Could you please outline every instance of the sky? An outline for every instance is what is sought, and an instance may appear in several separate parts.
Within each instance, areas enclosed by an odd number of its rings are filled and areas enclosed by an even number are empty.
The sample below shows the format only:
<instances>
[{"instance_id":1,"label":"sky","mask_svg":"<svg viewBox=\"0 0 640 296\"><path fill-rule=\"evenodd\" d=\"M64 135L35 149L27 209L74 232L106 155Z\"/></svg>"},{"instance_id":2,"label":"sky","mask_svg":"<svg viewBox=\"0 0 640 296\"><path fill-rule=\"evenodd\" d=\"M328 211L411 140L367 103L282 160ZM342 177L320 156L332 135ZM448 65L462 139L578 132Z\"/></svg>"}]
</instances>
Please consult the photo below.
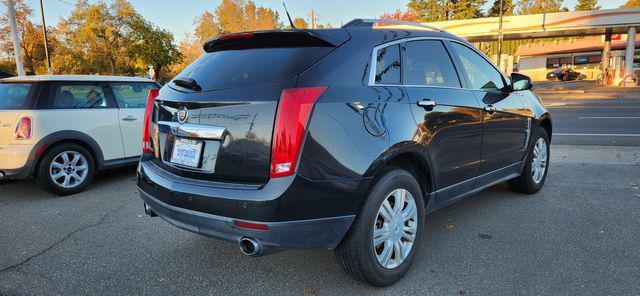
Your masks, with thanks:
<instances>
[{"instance_id":1,"label":"sky","mask_svg":"<svg viewBox=\"0 0 640 296\"><path fill-rule=\"evenodd\" d=\"M400 9L405 9L409 0L286 0L286 4L292 18L301 17L309 20L309 14L313 10L319 15L320 23L331 23L335 28L355 18L375 18L386 12L390 12ZM193 32L194 28L194 19L207 10L212 11L220 4L221 0L130 0L138 12L155 25L173 32L178 41L184 38L185 34ZM61 17L67 17L73 9L74 0L44 0L44 9L47 25L55 25ZM279 12L281 22L286 22L286 16L282 4L283 0L254 0L257 6L266 6ZM623 4L626 0L600 0L599 4L603 9L616 8ZM34 21L40 22L39 0L25 0L26 4L34 10ZM564 6L573 9L577 0L565 0ZM98 0L88 0L92 3ZM108 4L109 0L105 0Z\"/></svg>"}]
</instances>

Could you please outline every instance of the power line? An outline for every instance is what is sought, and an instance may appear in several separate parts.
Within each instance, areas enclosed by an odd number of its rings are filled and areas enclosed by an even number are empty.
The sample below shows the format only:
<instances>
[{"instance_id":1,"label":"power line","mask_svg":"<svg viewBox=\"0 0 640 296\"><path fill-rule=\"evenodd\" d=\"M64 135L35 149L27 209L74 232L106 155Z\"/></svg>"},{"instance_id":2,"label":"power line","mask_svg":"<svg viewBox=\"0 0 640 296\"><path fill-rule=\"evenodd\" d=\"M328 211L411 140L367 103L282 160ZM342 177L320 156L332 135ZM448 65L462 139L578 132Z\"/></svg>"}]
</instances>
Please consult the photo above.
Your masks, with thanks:
<instances>
[{"instance_id":1,"label":"power line","mask_svg":"<svg viewBox=\"0 0 640 296\"><path fill-rule=\"evenodd\" d=\"M74 6L76 5L69 2L62 0L56 0L58 1L65 4L72 6Z\"/></svg>"}]
</instances>

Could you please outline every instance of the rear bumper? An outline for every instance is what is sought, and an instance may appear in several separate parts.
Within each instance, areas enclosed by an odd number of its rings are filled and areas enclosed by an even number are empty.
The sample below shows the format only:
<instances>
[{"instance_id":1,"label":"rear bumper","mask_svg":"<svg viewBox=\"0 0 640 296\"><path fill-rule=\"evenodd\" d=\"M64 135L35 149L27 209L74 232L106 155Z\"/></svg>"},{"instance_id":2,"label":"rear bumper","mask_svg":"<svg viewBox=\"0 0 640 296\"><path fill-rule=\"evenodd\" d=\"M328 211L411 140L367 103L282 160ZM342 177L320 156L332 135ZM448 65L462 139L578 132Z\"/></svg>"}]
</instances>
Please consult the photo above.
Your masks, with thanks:
<instances>
[{"instance_id":1,"label":"rear bumper","mask_svg":"<svg viewBox=\"0 0 640 296\"><path fill-rule=\"evenodd\" d=\"M34 145L9 145L0 149L0 171L3 175L1 179L24 179L29 177L32 171L33 162L30 156L33 149Z\"/></svg>"},{"instance_id":2,"label":"rear bumper","mask_svg":"<svg viewBox=\"0 0 640 296\"><path fill-rule=\"evenodd\" d=\"M258 188L236 187L224 187L229 185L197 180L185 179L163 170L149 161L142 161L138 168L138 186L141 198L156 214L168 222L180 228L207 236L238 243L241 237L256 238L266 249L313 248L334 248L339 244L349 229L354 219L361 196L357 187L350 186L361 182L312 182L299 176L275 179ZM267 225L269 230L259 230L237 227L235 221L249 222Z\"/></svg>"},{"instance_id":3,"label":"rear bumper","mask_svg":"<svg viewBox=\"0 0 640 296\"><path fill-rule=\"evenodd\" d=\"M144 202L160 217L166 221L182 229L210 237L238 243L243 236L256 239L267 249L271 250L297 248L333 248L338 245L354 220L354 216L348 216L296 221L278 222L241 221L265 224L268 225L268 230L256 230L237 227L234 223L236 219L203 213L176 207L164 203L140 190L140 195Z\"/></svg>"}]
</instances>

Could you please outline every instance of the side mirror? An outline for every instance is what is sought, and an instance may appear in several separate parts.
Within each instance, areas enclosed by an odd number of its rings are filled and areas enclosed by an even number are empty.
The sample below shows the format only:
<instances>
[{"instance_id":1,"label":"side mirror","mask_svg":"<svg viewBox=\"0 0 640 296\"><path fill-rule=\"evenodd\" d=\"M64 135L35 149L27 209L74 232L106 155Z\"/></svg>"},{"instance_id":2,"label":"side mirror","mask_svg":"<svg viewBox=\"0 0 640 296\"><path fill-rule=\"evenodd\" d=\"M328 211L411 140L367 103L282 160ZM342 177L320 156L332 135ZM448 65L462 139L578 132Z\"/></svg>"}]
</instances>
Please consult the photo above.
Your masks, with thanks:
<instances>
[{"instance_id":1,"label":"side mirror","mask_svg":"<svg viewBox=\"0 0 640 296\"><path fill-rule=\"evenodd\" d=\"M525 75L517 73L512 73L510 77L511 79L512 90L514 91L518 91L529 90L533 88L533 86L531 78Z\"/></svg>"}]
</instances>

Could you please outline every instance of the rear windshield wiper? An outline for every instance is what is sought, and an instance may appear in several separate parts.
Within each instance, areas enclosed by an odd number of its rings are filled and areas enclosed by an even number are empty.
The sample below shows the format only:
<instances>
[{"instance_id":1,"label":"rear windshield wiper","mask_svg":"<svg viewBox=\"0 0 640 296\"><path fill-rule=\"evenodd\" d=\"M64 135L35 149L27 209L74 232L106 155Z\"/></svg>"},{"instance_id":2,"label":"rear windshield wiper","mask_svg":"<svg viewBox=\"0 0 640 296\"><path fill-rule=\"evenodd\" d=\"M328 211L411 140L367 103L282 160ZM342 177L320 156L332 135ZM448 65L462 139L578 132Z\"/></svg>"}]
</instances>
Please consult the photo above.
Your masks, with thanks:
<instances>
[{"instance_id":1,"label":"rear windshield wiper","mask_svg":"<svg viewBox=\"0 0 640 296\"><path fill-rule=\"evenodd\" d=\"M184 78L178 77L173 80L173 83L181 87L189 89L196 91L201 91L202 89L201 87L194 79L190 78Z\"/></svg>"}]
</instances>

